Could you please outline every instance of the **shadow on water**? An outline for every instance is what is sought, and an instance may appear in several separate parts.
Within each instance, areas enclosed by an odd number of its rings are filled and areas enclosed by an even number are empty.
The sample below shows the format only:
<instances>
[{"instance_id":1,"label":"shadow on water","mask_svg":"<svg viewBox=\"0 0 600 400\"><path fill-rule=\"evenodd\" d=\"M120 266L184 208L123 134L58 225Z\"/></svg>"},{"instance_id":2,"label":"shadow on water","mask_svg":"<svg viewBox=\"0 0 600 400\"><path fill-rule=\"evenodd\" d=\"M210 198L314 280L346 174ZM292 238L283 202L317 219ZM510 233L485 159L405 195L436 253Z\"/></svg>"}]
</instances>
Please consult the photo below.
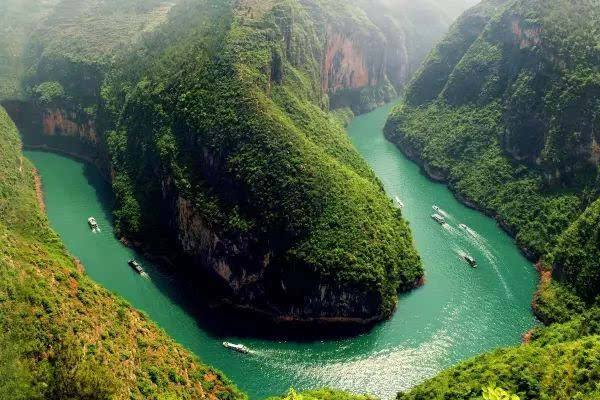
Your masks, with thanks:
<instances>
[{"instance_id":1,"label":"shadow on water","mask_svg":"<svg viewBox=\"0 0 600 400\"><path fill-rule=\"evenodd\" d=\"M70 157L75 160L82 163L84 168L83 173L88 183L94 190L102 209L104 218L114 225L114 217L112 212L115 204L115 200L110 183L101 175L96 167L92 164L78 159L74 157Z\"/></svg>"},{"instance_id":2,"label":"shadow on water","mask_svg":"<svg viewBox=\"0 0 600 400\"><path fill-rule=\"evenodd\" d=\"M159 250L153 253L135 248L130 248L143 264L154 286L196 320L199 329L217 339L232 337L271 340L289 340L302 343L348 338L369 331L375 324L334 326L322 324L278 324L266 317L234 307L221 299L228 294L215 288L214 279L208 275L176 267L186 263L185 259L174 259L165 251ZM93 164L70 155L59 154L83 164L83 174L89 186L93 189L105 219L114 227L114 219L113 210L116 201L110 184ZM52 154L57 154L51 151L43 151ZM120 240L115 235L114 240Z\"/></svg>"},{"instance_id":3,"label":"shadow on water","mask_svg":"<svg viewBox=\"0 0 600 400\"><path fill-rule=\"evenodd\" d=\"M203 361L223 371L253 399L265 398L293 387L299 390L333 387L356 392L368 392L382 399L393 399L399 390L406 390L446 367L487 350L519 343L522 333L536 323L529 307L537 278L533 268L521 255L511 239L498 228L494 221L458 203L444 185L434 184L423 176L418 166L408 160L390 143L386 141L381 131L390 107L383 107L372 113L356 118L348 129L351 141L375 171L391 197L397 196L406 204L402 214L409 222L426 271L426 286L401 296L397 311L392 318L357 336L353 329L328 335L306 335L303 329L289 329L283 336L269 324L253 316L224 309L215 299L215 288L206 277L185 272L184 262L167 263L154 257L144 257L121 244L110 230L114 200L109 186L92 167L79 165L58 156L48 157L35 153L27 155L40 167L50 221L72 253L81 256L91 278L129 300L134 307L144 311L177 341L201 357ZM456 219L448 220L454 229L443 229L431 219L432 204L437 204ZM257 353L251 357L246 357L222 348L221 340L243 343ZM142 279L125 264L130 257L140 258L151 279ZM90 235L85 219L95 213L105 229L97 236ZM477 269L471 268L455 254L457 249L469 252L480 264ZM468 238L458 227L463 222L475 230L481 239Z\"/></svg>"}]
</instances>

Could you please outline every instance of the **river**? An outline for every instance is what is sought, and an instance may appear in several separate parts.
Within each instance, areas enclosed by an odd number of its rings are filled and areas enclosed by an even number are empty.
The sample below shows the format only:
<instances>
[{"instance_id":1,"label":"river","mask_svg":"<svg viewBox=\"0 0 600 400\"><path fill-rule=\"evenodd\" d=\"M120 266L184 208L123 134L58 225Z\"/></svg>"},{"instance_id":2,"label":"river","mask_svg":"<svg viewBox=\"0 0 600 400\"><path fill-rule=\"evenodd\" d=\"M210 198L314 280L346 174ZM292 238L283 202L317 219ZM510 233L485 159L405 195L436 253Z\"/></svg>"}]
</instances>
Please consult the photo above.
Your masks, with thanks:
<instances>
[{"instance_id":1,"label":"river","mask_svg":"<svg viewBox=\"0 0 600 400\"><path fill-rule=\"evenodd\" d=\"M400 297L398 309L392 319L375 327L372 331L352 338L304 342L292 341L272 341L246 337L233 337L216 333L188 301L178 280L124 246L114 236L111 224L110 207L112 200L110 188L91 166L57 154L27 150L26 155L35 165L41 175L49 220L70 251L82 261L92 279L128 300L133 306L145 312L172 337L198 355L202 361L220 369L254 400L285 392L291 387L301 390L326 386L373 394L387 400L394 397L397 391L409 388L447 367L467 358L497 347L518 344L522 334L536 323L530 305L537 278L534 268L520 253L511 238L498 228L493 220L460 204L445 186L428 180L419 169L383 137L382 129L391 106L387 105L354 120L347 130L357 149L377 173L391 197L398 196L405 205L404 214L411 227L426 270L426 286ZM244 356L225 349L220 345L223 340L243 343L256 351L255 356ZM439 206L447 213L448 227L441 227L430 218L433 203ZM134 257L142 261L151 278L145 280L127 266L127 260ZM479 263L478 269L472 269L458 256L462 252L470 253ZM85 220L94 215L103 231L96 234L90 232ZM463 222L473 229L472 234L465 233L457 226Z\"/></svg>"}]
</instances>

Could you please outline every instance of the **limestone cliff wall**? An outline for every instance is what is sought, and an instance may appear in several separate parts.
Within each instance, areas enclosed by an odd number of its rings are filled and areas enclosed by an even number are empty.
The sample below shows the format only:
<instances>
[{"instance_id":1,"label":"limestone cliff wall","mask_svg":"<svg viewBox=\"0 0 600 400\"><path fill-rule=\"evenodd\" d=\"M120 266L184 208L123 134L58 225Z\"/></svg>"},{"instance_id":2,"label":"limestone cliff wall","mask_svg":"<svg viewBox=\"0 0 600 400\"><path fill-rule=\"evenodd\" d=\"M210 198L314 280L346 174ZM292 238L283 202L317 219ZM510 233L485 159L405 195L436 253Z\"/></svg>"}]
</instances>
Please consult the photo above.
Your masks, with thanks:
<instances>
[{"instance_id":1,"label":"limestone cliff wall","mask_svg":"<svg viewBox=\"0 0 600 400\"><path fill-rule=\"evenodd\" d=\"M327 35L325 56L322 67L322 86L323 92L332 94L341 89L360 89L369 86L376 86L383 81L385 70L385 54L384 43L376 43L372 44L375 48L380 47L375 51L370 51L371 55L363 46L352 38L330 29Z\"/></svg>"},{"instance_id":2,"label":"limestone cliff wall","mask_svg":"<svg viewBox=\"0 0 600 400\"><path fill-rule=\"evenodd\" d=\"M97 118L87 115L66 104L46 107L40 106L32 102L22 101L6 101L3 105L18 128L25 147L45 149L56 151L93 163L108 180L110 176L110 162L102 134L97 127L98 123Z\"/></svg>"}]
</instances>

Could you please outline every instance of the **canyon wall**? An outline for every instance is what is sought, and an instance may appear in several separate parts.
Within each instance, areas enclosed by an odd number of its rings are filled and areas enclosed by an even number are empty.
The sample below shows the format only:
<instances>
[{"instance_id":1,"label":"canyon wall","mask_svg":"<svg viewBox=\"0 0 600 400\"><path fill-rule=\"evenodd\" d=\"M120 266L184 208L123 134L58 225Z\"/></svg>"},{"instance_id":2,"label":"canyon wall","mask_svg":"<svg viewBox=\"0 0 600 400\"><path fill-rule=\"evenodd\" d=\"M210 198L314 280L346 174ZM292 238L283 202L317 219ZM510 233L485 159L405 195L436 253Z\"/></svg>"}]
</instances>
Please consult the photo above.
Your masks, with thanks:
<instances>
[{"instance_id":1,"label":"canyon wall","mask_svg":"<svg viewBox=\"0 0 600 400\"><path fill-rule=\"evenodd\" d=\"M543 321L561 321L598 295L598 263L580 249L596 241L596 231L589 229L597 219L600 172L599 164L600 80L597 35L592 33L600 18L599 9L590 3L575 3L562 0L550 3L537 0L506 1L487 0L463 15L447 36L434 50L407 90L405 100L392 113L386 128L387 137L423 165L430 175L447 181L460 198L496 217L502 227L515 236L518 244L530 258L540 258L546 277L552 271L555 281L542 285L536 301L536 312Z\"/></svg>"},{"instance_id":2,"label":"canyon wall","mask_svg":"<svg viewBox=\"0 0 600 400\"><path fill-rule=\"evenodd\" d=\"M168 255L203 282L205 278L233 305L279 322L313 322L367 325L392 315L398 290L408 290L420 284L422 271L406 226L399 213L392 208L371 171L350 146L343 130L328 119L328 108L348 107L360 114L396 97L416 63L409 44L416 32L404 30L400 10L392 17L357 0L341 8L328 3L305 0L286 2L241 2L235 7L184 3L159 22L141 33L119 19L110 27L85 19L86 2L59 18L53 15L32 37L25 65L32 72L22 84L30 95L26 101L6 103L27 145L60 151L93 161L112 181L116 198L115 219L117 232L129 241ZM379 227L358 249L355 242L365 235L357 231L363 220L376 221ZM111 38L102 47L73 51L98 34L99 30ZM124 7L123 14L146 23L152 10ZM372 240L387 231L395 240ZM365 202L377 205L366 211L355 207ZM123 29L134 29L127 37L113 34ZM59 33L66 29L75 33L68 38ZM174 74L173 67L185 63L186 67ZM196 60L186 59L193 46ZM99 21L107 10L96 10ZM206 21L200 30L190 28ZM334 182L348 182L343 189ZM261 165L256 160L271 160Z\"/></svg>"}]
</instances>

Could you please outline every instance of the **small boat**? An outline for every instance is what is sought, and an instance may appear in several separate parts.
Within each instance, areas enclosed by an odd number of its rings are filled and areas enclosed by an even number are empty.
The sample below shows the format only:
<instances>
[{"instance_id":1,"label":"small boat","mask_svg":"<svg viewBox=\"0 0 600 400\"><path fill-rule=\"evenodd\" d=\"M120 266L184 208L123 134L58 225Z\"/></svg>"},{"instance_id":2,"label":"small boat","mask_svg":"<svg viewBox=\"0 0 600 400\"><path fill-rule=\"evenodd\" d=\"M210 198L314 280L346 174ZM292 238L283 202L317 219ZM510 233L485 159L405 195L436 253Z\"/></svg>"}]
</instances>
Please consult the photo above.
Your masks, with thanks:
<instances>
[{"instance_id":1,"label":"small boat","mask_svg":"<svg viewBox=\"0 0 600 400\"><path fill-rule=\"evenodd\" d=\"M445 224L445 218L442 216L438 214L434 214L430 216L432 217L431 218L438 223L442 225Z\"/></svg>"},{"instance_id":2,"label":"small boat","mask_svg":"<svg viewBox=\"0 0 600 400\"><path fill-rule=\"evenodd\" d=\"M438 213L440 213L442 211L437 205L433 205L432 208L432 209Z\"/></svg>"},{"instance_id":3,"label":"small boat","mask_svg":"<svg viewBox=\"0 0 600 400\"><path fill-rule=\"evenodd\" d=\"M227 342L223 342L222 344L225 348L244 354L248 354L251 352L250 349L245 346L241 344L235 344Z\"/></svg>"},{"instance_id":4,"label":"small boat","mask_svg":"<svg viewBox=\"0 0 600 400\"><path fill-rule=\"evenodd\" d=\"M99 226L98 226L97 222L94 217L89 217L88 219L88 223L93 232L99 230Z\"/></svg>"},{"instance_id":5,"label":"small boat","mask_svg":"<svg viewBox=\"0 0 600 400\"><path fill-rule=\"evenodd\" d=\"M396 205L400 208L404 208L405 205L404 204L397 195L394 200L395 200Z\"/></svg>"},{"instance_id":6,"label":"small boat","mask_svg":"<svg viewBox=\"0 0 600 400\"><path fill-rule=\"evenodd\" d=\"M145 273L142 267L136 260L132 259L128 261L128 265L132 267L137 273L141 275Z\"/></svg>"},{"instance_id":7,"label":"small boat","mask_svg":"<svg viewBox=\"0 0 600 400\"><path fill-rule=\"evenodd\" d=\"M469 230L468 226L462 223L458 225L460 226L459 227L464 230L467 231Z\"/></svg>"},{"instance_id":8,"label":"small boat","mask_svg":"<svg viewBox=\"0 0 600 400\"><path fill-rule=\"evenodd\" d=\"M477 265L477 263L475 259L469 255L467 254L463 254L462 257L471 267L475 268Z\"/></svg>"}]
</instances>

